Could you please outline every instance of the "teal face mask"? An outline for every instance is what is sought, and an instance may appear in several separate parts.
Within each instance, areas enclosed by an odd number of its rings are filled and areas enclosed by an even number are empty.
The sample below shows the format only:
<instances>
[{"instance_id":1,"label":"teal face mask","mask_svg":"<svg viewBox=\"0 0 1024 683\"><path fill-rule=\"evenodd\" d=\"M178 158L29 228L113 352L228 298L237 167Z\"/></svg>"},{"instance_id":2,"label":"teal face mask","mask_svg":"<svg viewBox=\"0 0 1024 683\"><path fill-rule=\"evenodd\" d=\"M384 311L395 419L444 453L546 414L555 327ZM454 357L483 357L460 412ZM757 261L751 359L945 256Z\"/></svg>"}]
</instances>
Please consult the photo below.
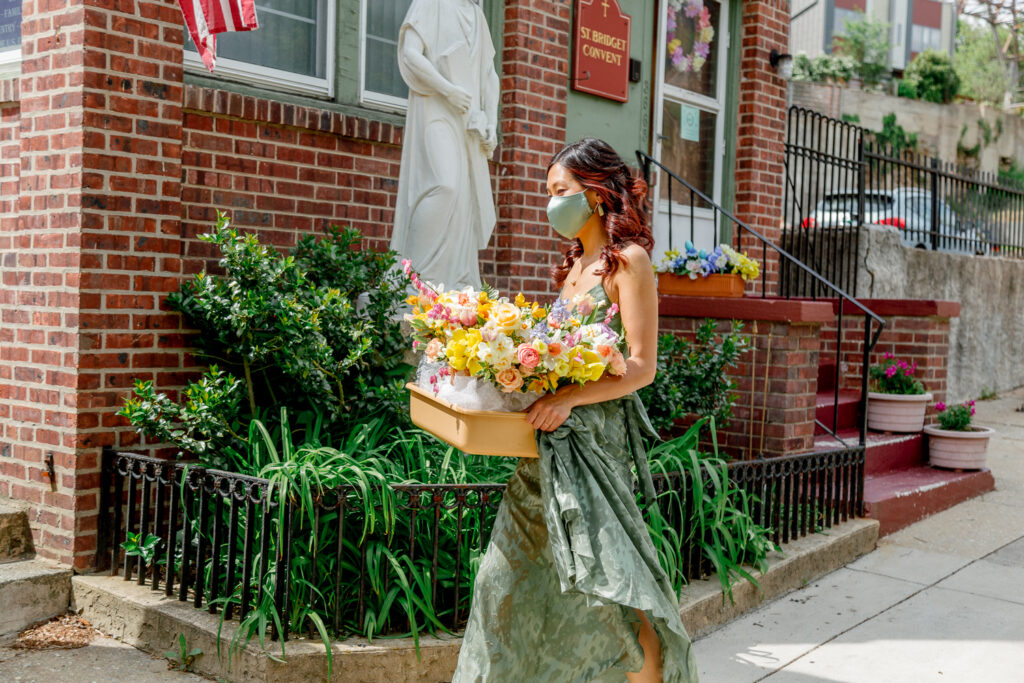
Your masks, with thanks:
<instances>
[{"instance_id":1,"label":"teal face mask","mask_svg":"<svg viewBox=\"0 0 1024 683\"><path fill-rule=\"evenodd\" d=\"M551 227L558 233L567 239L574 239L579 233L593 213L584 191L582 191L575 194L551 197L547 209L547 214Z\"/></svg>"}]
</instances>

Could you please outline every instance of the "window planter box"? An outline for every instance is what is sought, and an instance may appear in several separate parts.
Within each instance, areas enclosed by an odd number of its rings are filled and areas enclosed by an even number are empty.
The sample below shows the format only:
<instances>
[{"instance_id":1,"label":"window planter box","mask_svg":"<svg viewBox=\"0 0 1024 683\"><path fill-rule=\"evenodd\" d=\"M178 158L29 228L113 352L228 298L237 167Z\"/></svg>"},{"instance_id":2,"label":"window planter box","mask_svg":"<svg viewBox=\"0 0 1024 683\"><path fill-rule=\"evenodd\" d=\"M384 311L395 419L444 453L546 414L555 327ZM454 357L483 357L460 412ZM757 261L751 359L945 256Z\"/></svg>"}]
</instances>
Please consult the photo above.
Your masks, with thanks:
<instances>
[{"instance_id":1,"label":"window planter box","mask_svg":"<svg viewBox=\"0 0 1024 683\"><path fill-rule=\"evenodd\" d=\"M413 383L407 383L407 387L410 391L410 415L414 424L463 452L480 455L523 457L538 457L534 429L526 420L526 413L472 410L461 408L434 396Z\"/></svg>"},{"instance_id":2,"label":"window planter box","mask_svg":"<svg viewBox=\"0 0 1024 683\"><path fill-rule=\"evenodd\" d=\"M710 296L738 298L743 296L745 284L740 274L714 274L693 279L686 275L679 275L672 273L658 273L658 290L660 294L686 296Z\"/></svg>"},{"instance_id":3,"label":"window planter box","mask_svg":"<svg viewBox=\"0 0 1024 683\"><path fill-rule=\"evenodd\" d=\"M932 393L914 395L892 394L868 392L867 415L868 428L877 431L884 431L904 433L913 433L920 432L924 426L924 419L927 405L932 401Z\"/></svg>"},{"instance_id":4,"label":"window planter box","mask_svg":"<svg viewBox=\"0 0 1024 683\"><path fill-rule=\"evenodd\" d=\"M928 437L929 464L934 467L968 470L975 470L985 468L987 460L987 449L990 438L996 431L986 427L974 427L972 431L962 431L946 430L936 425L929 425L923 428Z\"/></svg>"}]
</instances>

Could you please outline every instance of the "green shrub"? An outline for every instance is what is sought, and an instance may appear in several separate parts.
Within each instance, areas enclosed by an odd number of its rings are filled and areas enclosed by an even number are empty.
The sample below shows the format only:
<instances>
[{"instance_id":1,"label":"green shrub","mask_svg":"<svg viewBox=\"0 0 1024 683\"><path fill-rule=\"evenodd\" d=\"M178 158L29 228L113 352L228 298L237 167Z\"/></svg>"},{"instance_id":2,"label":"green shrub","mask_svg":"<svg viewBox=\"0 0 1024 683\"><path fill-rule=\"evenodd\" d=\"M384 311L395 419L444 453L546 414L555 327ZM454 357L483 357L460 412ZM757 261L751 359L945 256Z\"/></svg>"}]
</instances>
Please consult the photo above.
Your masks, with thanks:
<instances>
[{"instance_id":1,"label":"green shrub","mask_svg":"<svg viewBox=\"0 0 1024 683\"><path fill-rule=\"evenodd\" d=\"M201 272L168 296L169 308L183 312L187 322L199 331L195 341L198 359L214 363L201 381L189 383L179 402L155 390L151 383L139 382L119 413L147 435L197 455L204 463L219 467L249 450L246 436L251 419L273 423L283 406L293 415L312 413L323 415L326 425L339 436L371 415L386 414L390 419L407 424L403 385L412 368L403 362L404 348L397 316L407 280L395 266L395 254L356 249L362 237L356 230L331 228L320 239L307 235L288 256L230 227L226 214L220 214L214 231L199 238L219 248L221 275Z\"/></svg>"},{"instance_id":2,"label":"green shrub","mask_svg":"<svg viewBox=\"0 0 1024 683\"><path fill-rule=\"evenodd\" d=\"M736 385L726 374L726 368L735 366L738 359L749 347L749 338L740 334L743 324L733 321L732 331L726 334L718 334L716 321L707 318L698 328L693 342L669 333L659 337L657 373L654 382L640 391L640 396L646 407L653 426L660 432L668 432L678 418L691 414L714 418L717 424L727 424L732 414Z\"/></svg>"},{"instance_id":3,"label":"green shrub","mask_svg":"<svg viewBox=\"0 0 1024 683\"><path fill-rule=\"evenodd\" d=\"M862 18L856 21L846 21L842 35L834 37L834 51L837 56L847 58L853 62L855 74L865 86L871 87L880 83L888 76L887 56L890 49L889 36L889 26L886 22L861 14Z\"/></svg>"},{"instance_id":4,"label":"green shrub","mask_svg":"<svg viewBox=\"0 0 1024 683\"><path fill-rule=\"evenodd\" d=\"M947 53L929 49L916 56L906 68L899 95L941 104L951 102L960 85L959 78ZM903 84L906 84L906 92L913 95L903 95Z\"/></svg>"}]
</instances>

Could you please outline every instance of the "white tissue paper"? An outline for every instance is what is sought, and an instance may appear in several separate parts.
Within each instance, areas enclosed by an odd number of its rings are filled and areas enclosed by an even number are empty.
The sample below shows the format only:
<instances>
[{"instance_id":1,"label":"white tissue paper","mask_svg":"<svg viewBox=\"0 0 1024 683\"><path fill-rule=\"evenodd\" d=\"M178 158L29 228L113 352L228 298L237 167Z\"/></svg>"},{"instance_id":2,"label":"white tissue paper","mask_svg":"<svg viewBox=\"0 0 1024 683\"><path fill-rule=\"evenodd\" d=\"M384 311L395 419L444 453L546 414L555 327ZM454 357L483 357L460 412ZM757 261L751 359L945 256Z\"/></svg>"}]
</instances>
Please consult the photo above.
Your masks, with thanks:
<instances>
[{"instance_id":1,"label":"white tissue paper","mask_svg":"<svg viewBox=\"0 0 1024 683\"><path fill-rule=\"evenodd\" d=\"M492 384L475 377L460 375L441 377L438 372L447 362L430 362L423 355L418 366L416 377L416 385L434 396L464 409L507 412L525 411L542 395L536 392L503 392ZM433 376L437 376L437 383L433 385L429 379Z\"/></svg>"}]
</instances>

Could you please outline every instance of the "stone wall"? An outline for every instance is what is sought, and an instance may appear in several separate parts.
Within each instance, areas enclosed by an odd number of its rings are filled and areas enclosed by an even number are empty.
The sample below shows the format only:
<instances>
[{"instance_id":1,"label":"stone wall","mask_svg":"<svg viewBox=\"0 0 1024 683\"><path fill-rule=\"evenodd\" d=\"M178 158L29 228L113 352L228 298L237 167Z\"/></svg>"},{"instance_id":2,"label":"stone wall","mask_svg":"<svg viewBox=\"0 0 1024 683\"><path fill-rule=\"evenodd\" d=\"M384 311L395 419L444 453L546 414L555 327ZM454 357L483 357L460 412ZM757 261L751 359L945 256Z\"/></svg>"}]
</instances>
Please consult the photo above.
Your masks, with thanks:
<instances>
[{"instance_id":1,"label":"stone wall","mask_svg":"<svg viewBox=\"0 0 1024 683\"><path fill-rule=\"evenodd\" d=\"M944 105L868 91L831 85L794 81L789 84L789 104L808 108L835 118L856 115L858 124L874 131L882 130L882 118L891 113L896 113L896 122L908 132L917 134L919 151L947 162L958 161L958 146L969 149L979 146L976 156L959 158L972 167L987 173L996 173L1002 164L1012 160L1024 167L1024 120L1020 116L1004 113L996 106L967 102L960 102Z\"/></svg>"},{"instance_id":2,"label":"stone wall","mask_svg":"<svg viewBox=\"0 0 1024 683\"><path fill-rule=\"evenodd\" d=\"M947 385L948 401L956 402L977 397L985 390L1005 391L1024 384L1024 260L949 254L903 247L895 228L872 226L862 230L859 256L858 291L865 298L947 300L961 303L960 315L949 321L949 354Z\"/></svg>"}]
</instances>

